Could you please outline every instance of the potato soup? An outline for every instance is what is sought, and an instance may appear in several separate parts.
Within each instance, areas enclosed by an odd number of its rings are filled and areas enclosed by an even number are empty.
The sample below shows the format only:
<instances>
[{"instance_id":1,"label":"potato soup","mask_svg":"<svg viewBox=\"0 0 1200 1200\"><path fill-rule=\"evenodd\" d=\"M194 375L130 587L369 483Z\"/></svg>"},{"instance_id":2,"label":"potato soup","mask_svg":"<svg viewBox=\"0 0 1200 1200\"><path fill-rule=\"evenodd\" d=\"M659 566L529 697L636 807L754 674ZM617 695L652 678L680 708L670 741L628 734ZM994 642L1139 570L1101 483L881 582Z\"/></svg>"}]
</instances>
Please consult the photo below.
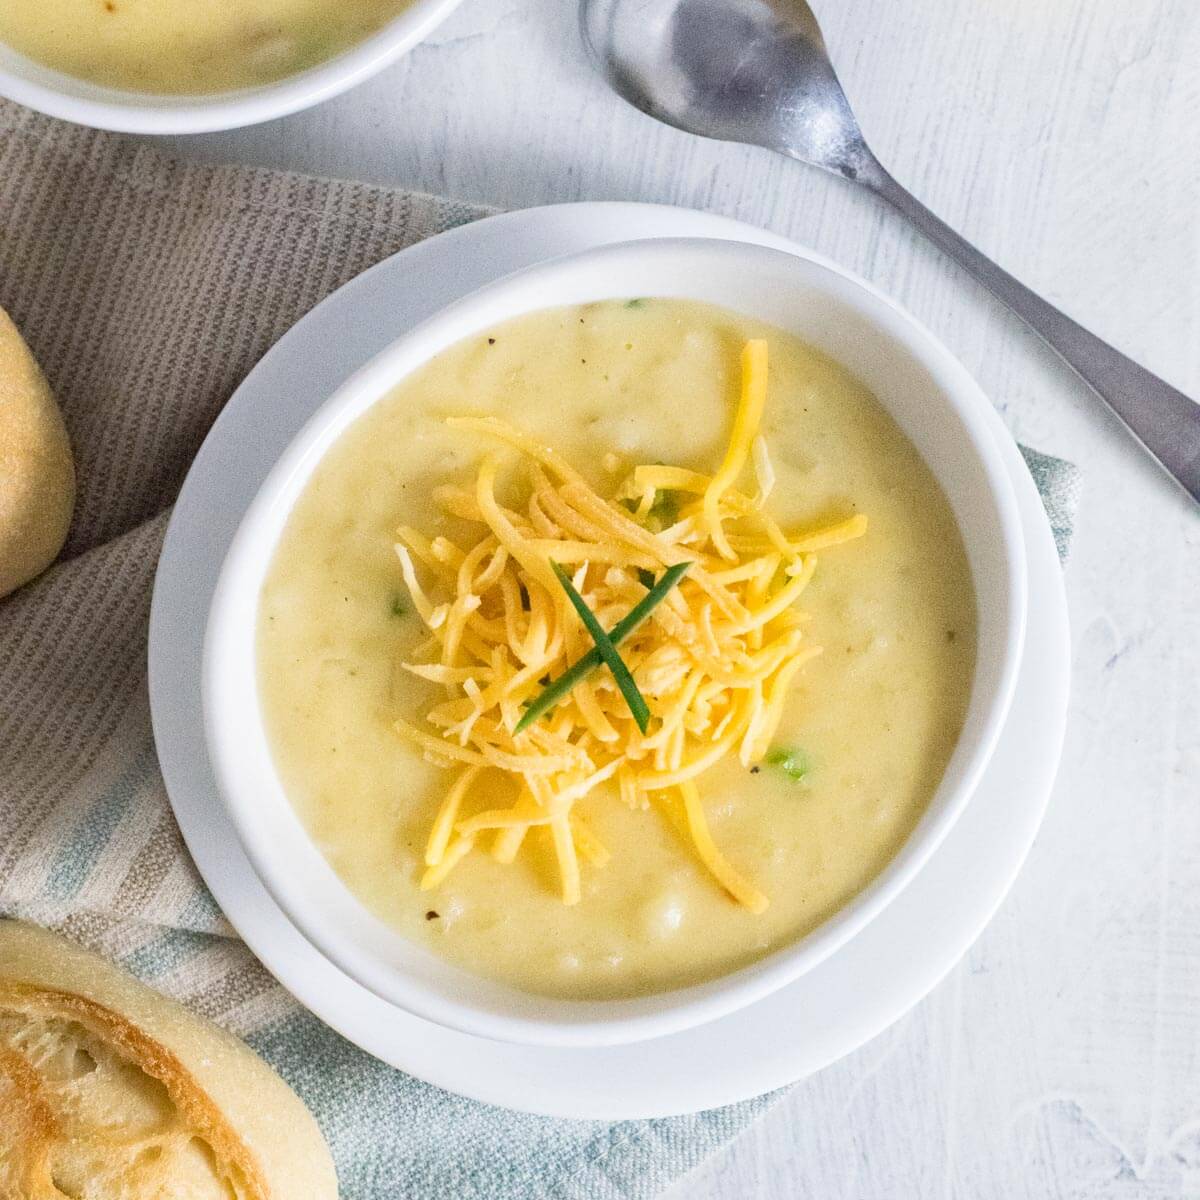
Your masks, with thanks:
<instances>
[{"instance_id":1,"label":"potato soup","mask_svg":"<svg viewBox=\"0 0 1200 1200\"><path fill-rule=\"evenodd\" d=\"M4 0L0 5L0 41L34 60L69 75L111 88L159 94L202 94L258 86L300 72L330 58L368 37L407 6L407 0L190 0L185 4L175 0Z\"/></svg>"},{"instance_id":2,"label":"potato soup","mask_svg":"<svg viewBox=\"0 0 1200 1200\"><path fill-rule=\"evenodd\" d=\"M258 616L258 682L268 735L281 781L316 844L355 896L387 923L466 969L532 992L566 998L624 998L696 983L744 966L816 928L870 883L908 837L935 792L962 727L974 674L976 605L966 555L947 501L925 463L876 399L842 368L789 335L709 305L640 298L533 313L443 351L355 422L320 462L289 518L268 570Z\"/></svg>"}]
</instances>

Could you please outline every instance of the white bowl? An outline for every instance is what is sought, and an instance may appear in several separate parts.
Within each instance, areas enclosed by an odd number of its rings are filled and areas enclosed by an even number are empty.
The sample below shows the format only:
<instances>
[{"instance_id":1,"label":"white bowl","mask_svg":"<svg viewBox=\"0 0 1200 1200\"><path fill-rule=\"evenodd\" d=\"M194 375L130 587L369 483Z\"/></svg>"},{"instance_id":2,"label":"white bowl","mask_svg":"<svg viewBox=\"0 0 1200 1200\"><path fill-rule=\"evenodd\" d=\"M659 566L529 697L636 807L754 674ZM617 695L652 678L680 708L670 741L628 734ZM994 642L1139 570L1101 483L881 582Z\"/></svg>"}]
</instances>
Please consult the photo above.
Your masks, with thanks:
<instances>
[{"instance_id":1,"label":"white bowl","mask_svg":"<svg viewBox=\"0 0 1200 1200\"><path fill-rule=\"evenodd\" d=\"M241 523L221 571L208 619L202 671L206 737L218 784L249 859L272 896L311 942L349 975L388 1001L429 1020L478 1035L510 1041L565 1045L613 1044L665 1034L725 1015L786 984L822 960L878 914L917 873L967 804L992 752L1006 715L1023 646L1026 604L1025 549L1012 487L986 421L988 401L961 365L927 331L875 289L829 266L756 245L708 239L661 239L608 246L522 270L465 298L400 338L344 384L312 417L275 465ZM310 839L286 796L273 766L257 696L255 630L259 594L272 554L290 511L322 456L356 418L436 353L497 323L534 310L632 295L685 298L716 303L791 331L845 365L875 393L918 449L944 488L963 536L978 601L978 661L965 724L940 786L912 835L883 872L857 897L811 934L744 969L701 985L629 1000L572 1001L532 995L467 973L401 936L365 909L347 889Z\"/></svg>"},{"instance_id":2,"label":"white bowl","mask_svg":"<svg viewBox=\"0 0 1200 1200\"><path fill-rule=\"evenodd\" d=\"M98 85L46 67L0 42L0 95L52 116L95 128L142 134L185 134L235 128L283 116L336 96L380 71L429 34L463 0L411 0L406 8L377 32L351 48L307 70L258 87L201 95L168 95L130 91Z\"/></svg>"}]
</instances>

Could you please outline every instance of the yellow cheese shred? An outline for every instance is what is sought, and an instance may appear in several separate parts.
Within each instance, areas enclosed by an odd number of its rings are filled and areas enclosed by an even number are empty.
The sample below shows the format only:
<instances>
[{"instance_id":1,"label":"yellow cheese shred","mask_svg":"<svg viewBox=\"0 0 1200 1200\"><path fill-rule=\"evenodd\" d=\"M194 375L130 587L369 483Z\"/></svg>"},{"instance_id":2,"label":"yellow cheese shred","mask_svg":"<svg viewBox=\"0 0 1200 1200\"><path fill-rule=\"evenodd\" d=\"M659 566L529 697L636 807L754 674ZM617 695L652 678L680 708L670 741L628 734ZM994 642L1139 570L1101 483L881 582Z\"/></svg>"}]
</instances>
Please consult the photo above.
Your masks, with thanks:
<instances>
[{"instance_id":1,"label":"yellow cheese shred","mask_svg":"<svg viewBox=\"0 0 1200 1200\"><path fill-rule=\"evenodd\" d=\"M723 462L703 495L704 515L714 544L722 558L733 560L736 556L725 537L719 501L735 482L751 453L765 406L767 391L767 367L768 349L766 340L756 339L745 344L741 357L742 375L741 395L732 433Z\"/></svg>"},{"instance_id":2,"label":"yellow cheese shred","mask_svg":"<svg viewBox=\"0 0 1200 1200\"><path fill-rule=\"evenodd\" d=\"M513 863L534 831L554 851L562 902L574 905L586 897L586 871L602 868L613 857L576 806L622 802L633 812L648 812L652 795L690 844L700 865L731 898L755 915L766 910L769 898L729 864L709 831L700 790L706 771L730 755L751 767L766 756L794 679L820 647L807 642L797 602L814 575L816 552L864 535L868 521L861 513L795 534L786 534L764 510L775 478L761 424L767 397L767 342L754 339L742 350L740 394L724 456L712 475L675 465L626 465L611 454L609 472L627 472L607 498L550 446L494 417L451 417L449 426L504 442L524 460L525 502L510 507L496 499L501 461L488 454L470 484L438 488L432 495L446 513L476 528L475 540L432 537L406 526L398 528L395 549L403 581L430 636L403 668L444 691L419 719L397 719L394 728L432 763L458 771L431 820L420 887L437 888L472 853L489 851L497 863ZM565 696L553 710L518 734L515 729L526 704L593 644L550 569L551 561L569 565L574 586L605 628L612 628L647 593L647 578L678 562L692 563L683 580L619 648L652 712L648 730L640 731L610 673L598 670ZM662 492L676 496L669 529L648 520ZM749 462L759 486L753 498L736 486ZM517 797L506 807L503 797L502 779Z\"/></svg>"},{"instance_id":3,"label":"yellow cheese shred","mask_svg":"<svg viewBox=\"0 0 1200 1200\"><path fill-rule=\"evenodd\" d=\"M712 874L733 898L757 915L765 911L770 901L763 893L743 879L728 863L715 845L709 831L701 803L699 791L694 781L690 780L680 785L688 828L700 858Z\"/></svg>"}]
</instances>

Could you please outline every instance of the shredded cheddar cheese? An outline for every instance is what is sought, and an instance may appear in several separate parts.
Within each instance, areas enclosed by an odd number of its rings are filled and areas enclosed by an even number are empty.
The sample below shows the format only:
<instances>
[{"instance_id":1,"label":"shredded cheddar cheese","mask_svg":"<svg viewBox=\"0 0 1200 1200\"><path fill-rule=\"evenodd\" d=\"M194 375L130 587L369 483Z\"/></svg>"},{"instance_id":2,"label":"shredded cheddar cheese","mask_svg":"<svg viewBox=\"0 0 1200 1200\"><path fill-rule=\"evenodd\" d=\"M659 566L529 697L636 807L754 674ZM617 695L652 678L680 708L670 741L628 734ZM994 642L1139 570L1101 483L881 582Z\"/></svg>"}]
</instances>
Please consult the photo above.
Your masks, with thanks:
<instances>
[{"instance_id":1,"label":"shredded cheddar cheese","mask_svg":"<svg viewBox=\"0 0 1200 1200\"><path fill-rule=\"evenodd\" d=\"M704 772L728 755L751 767L764 758L781 720L788 689L804 664L821 650L804 639L805 615L795 607L817 566L813 552L863 535L868 521L860 514L819 529L786 535L763 510L776 479L760 426L767 395L767 343L751 340L743 350L741 394L725 456L714 475L663 465L626 466L607 455L605 469L627 471L612 497L604 499L570 464L536 439L492 417L451 418L449 425L492 437L520 451L528 472L524 505L510 509L497 498L498 460L486 456L470 489L442 488L435 495L445 512L479 526L475 543L461 546L402 526L395 552L415 610L430 632L425 651L402 667L446 690L419 724L398 719L395 728L431 761L457 772L431 825L421 888L436 888L467 855L487 849L499 863L513 862L533 829L548 838L557 859L563 903L580 901L582 866L601 869L611 856L587 823L580 804L599 790L637 811L656 806L674 823L719 886L754 914L765 910L769 899L726 860L709 831L700 788ZM613 629L647 593L649 580L675 564L691 563L682 580L618 648L652 714L643 734L605 666L579 681L551 710L516 733L525 706L592 648L591 640L550 564L563 563L574 587L605 630ZM515 786L515 803L495 808L487 774L500 773ZM751 466L758 486L753 498L737 488L739 478Z\"/></svg>"}]
</instances>

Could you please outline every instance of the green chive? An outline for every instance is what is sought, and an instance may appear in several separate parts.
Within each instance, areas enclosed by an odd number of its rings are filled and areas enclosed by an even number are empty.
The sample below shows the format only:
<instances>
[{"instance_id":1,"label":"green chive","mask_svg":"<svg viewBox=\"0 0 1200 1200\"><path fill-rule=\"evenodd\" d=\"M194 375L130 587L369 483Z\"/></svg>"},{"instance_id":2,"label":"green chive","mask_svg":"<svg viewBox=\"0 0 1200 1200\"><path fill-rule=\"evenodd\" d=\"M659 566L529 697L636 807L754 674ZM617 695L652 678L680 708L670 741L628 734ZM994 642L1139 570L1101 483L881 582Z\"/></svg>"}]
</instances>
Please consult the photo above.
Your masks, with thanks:
<instances>
[{"instance_id":1,"label":"green chive","mask_svg":"<svg viewBox=\"0 0 1200 1200\"><path fill-rule=\"evenodd\" d=\"M628 300L625 304L626 309L639 309L645 307L647 301L643 298L636 298Z\"/></svg>"},{"instance_id":2,"label":"green chive","mask_svg":"<svg viewBox=\"0 0 1200 1200\"><path fill-rule=\"evenodd\" d=\"M770 751L766 758L766 762L770 765L779 767L786 776L793 782L800 782L808 775L812 768L810 759L804 751L798 748L789 748L779 747Z\"/></svg>"},{"instance_id":3,"label":"green chive","mask_svg":"<svg viewBox=\"0 0 1200 1200\"><path fill-rule=\"evenodd\" d=\"M408 612L408 606L403 597L398 593L393 593L391 603L391 612L393 616L405 616Z\"/></svg>"},{"instance_id":4,"label":"green chive","mask_svg":"<svg viewBox=\"0 0 1200 1200\"><path fill-rule=\"evenodd\" d=\"M601 625L573 585L569 576L561 565L552 561L551 567L612 674L641 732L646 732L651 714L646 703L625 663Z\"/></svg>"},{"instance_id":5,"label":"green chive","mask_svg":"<svg viewBox=\"0 0 1200 1200\"><path fill-rule=\"evenodd\" d=\"M519 733L553 707L583 679L589 675L603 663L599 648L593 647L555 681L547 686L536 699L532 701L514 728L514 733ZM671 566L630 612L609 631L608 640L615 647L644 621L679 581L692 564L688 562Z\"/></svg>"},{"instance_id":6,"label":"green chive","mask_svg":"<svg viewBox=\"0 0 1200 1200\"><path fill-rule=\"evenodd\" d=\"M679 512L678 492L668 489L661 489L657 493L647 515L650 526L658 531L668 528L678 520Z\"/></svg>"}]
</instances>

